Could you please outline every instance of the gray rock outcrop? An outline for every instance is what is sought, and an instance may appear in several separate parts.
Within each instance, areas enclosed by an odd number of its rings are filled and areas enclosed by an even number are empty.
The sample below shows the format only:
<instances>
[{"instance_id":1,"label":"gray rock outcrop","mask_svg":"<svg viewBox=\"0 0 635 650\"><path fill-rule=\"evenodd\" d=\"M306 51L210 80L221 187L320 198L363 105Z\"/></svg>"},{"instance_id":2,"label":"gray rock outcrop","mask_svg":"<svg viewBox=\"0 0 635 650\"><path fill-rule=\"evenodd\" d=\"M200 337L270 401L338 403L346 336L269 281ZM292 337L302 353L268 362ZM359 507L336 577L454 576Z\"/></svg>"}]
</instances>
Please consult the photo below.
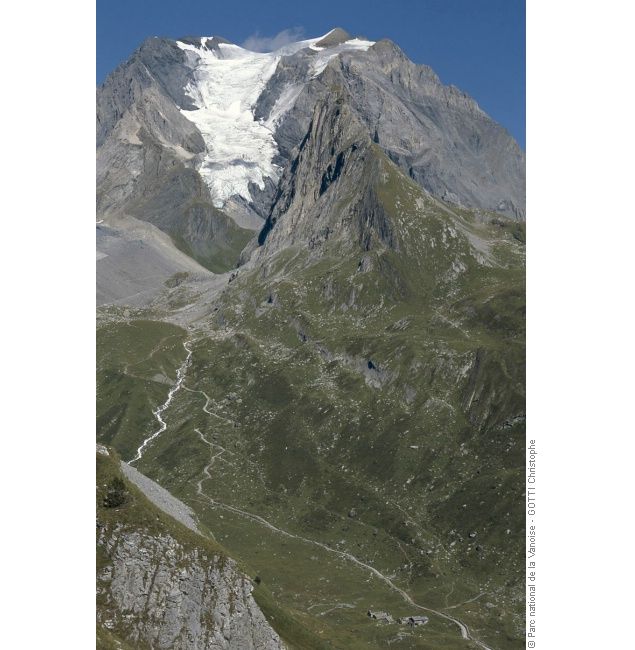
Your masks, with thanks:
<instances>
[{"instance_id":1,"label":"gray rock outcrop","mask_svg":"<svg viewBox=\"0 0 635 650\"><path fill-rule=\"evenodd\" d=\"M147 39L131 57L111 73L97 91L97 213L99 218L123 218L130 217L149 222L168 234L176 247L213 271L228 271L249 237L250 231L242 228L224 212L214 207L207 188L196 170L197 161L205 150L203 138L194 124L183 116L180 109L193 108L185 91L191 71L186 65L184 52L171 39ZM219 261L227 256L231 262Z\"/></svg>"},{"instance_id":2,"label":"gray rock outcrop","mask_svg":"<svg viewBox=\"0 0 635 650\"><path fill-rule=\"evenodd\" d=\"M334 92L346 89L351 107L357 114L370 137L416 182L436 197L470 207L491 210L519 220L525 219L525 155L511 135L487 115L472 98L455 87L443 85L431 67L413 64L393 42L382 39L367 50L343 51L330 61L324 72L312 79L307 77L312 54L306 49L282 59L259 100L255 114L263 120L269 117L277 99L288 89L303 86L293 106L282 118L275 134L282 159L288 162L294 158L294 150L306 134L316 103Z\"/></svg>"},{"instance_id":3,"label":"gray rock outcrop","mask_svg":"<svg viewBox=\"0 0 635 650\"><path fill-rule=\"evenodd\" d=\"M271 628L252 597L252 584L238 571L233 560L186 548L168 534L156 536L118 526L111 531L104 529L98 537L98 548L109 560L98 576L98 623L128 642L162 650L279 650L285 647L276 632Z\"/></svg>"},{"instance_id":4,"label":"gray rock outcrop","mask_svg":"<svg viewBox=\"0 0 635 650\"><path fill-rule=\"evenodd\" d=\"M379 204L372 195L374 180L378 177L377 160L371 150L371 141L358 117L351 108L344 91L321 99L316 106L306 135L293 162L284 175L270 215L259 237L259 243L264 246L260 254L262 258L289 246L299 245L315 252L328 241L356 242L368 249L373 239L379 238L389 245L393 244L390 225ZM332 71L324 76L331 79Z\"/></svg>"}]
</instances>

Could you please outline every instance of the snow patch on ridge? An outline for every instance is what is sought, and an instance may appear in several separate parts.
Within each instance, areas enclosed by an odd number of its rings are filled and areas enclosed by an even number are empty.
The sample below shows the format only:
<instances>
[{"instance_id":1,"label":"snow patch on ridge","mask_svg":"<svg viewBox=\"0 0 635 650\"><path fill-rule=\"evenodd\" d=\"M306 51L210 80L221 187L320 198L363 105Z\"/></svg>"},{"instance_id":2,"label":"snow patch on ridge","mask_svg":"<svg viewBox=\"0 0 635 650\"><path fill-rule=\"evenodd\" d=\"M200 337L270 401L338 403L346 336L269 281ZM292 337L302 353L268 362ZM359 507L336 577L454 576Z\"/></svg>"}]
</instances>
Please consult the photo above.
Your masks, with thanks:
<instances>
[{"instance_id":1,"label":"snow patch on ridge","mask_svg":"<svg viewBox=\"0 0 635 650\"><path fill-rule=\"evenodd\" d=\"M313 73L312 78L318 76L326 67L330 60L339 54L344 51L357 50L365 51L375 43L373 42L355 38L332 47L324 48L313 45L310 48L319 53L317 54L312 65L312 69ZM317 42L322 39L316 39Z\"/></svg>"},{"instance_id":2,"label":"snow patch on ridge","mask_svg":"<svg viewBox=\"0 0 635 650\"><path fill-rule=\"evenodd\" d=\"M283 90L275 103L265 124L269 128L275 132L283 117L294 105L296 100L304 87L304 84L288 84Z\"/></svg>"},{"instance_id":3,"label":"snow patch on ridge","mask_svg":"<svg viewBox=\"0 0 635 650\"><path fill-rule=\"evenodd\" d=\"M292 108L303 87L297 84L284 89L266 122L254 119L254 107L265 86L275 71L281 57L290 55L308 47L317 52L311 68L311 79L322 72L330 60L342 51L354 49L368 49L374 42L353 39L333 47L324 48L314 45L326 36L305 40L287 45L274 52L266 53L253 52L232 44L218 42L212 49L206 48L207 37L200 38L200 45L176 41L177 46L185 52L193 75L193 80L185 89L197 110L181 110L182 114L197 126L207 147L198 170L210 190L214 206L222 208L230 197L238 195L248 201L252 200L248 184L253 183L262 190L265 186L265 179L270 178L276 184L282 170L272 162L278 151L273 135L284 114Z\"/></svg>"}]
</instances>

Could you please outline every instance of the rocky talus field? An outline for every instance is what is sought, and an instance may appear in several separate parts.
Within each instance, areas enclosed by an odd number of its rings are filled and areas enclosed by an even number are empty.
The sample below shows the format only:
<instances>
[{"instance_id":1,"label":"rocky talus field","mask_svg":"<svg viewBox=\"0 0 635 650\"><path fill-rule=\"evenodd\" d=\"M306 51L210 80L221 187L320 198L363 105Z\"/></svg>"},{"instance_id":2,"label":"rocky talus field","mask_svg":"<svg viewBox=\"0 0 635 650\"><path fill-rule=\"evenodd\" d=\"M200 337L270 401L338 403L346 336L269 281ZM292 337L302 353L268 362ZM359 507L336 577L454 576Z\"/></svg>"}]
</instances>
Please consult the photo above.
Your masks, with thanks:
<instances>
[{"instance_id":1,"label":"rocky talus field","mask_svg":"<svg viewBox=\"0 0 635 650\"><path fill-rule=\"evenodd\" d=\"M368 40L337 29L271 53L254 53L219 38L149 39L108 77L97 93L97 637L99 648L347 649L512 650L524 647L525 252L524 155L510 135L457 88L444 86L430 68L410 62L393 42ZM425 616L420 626L406 620Z\"/></svg>"}]
</instances>

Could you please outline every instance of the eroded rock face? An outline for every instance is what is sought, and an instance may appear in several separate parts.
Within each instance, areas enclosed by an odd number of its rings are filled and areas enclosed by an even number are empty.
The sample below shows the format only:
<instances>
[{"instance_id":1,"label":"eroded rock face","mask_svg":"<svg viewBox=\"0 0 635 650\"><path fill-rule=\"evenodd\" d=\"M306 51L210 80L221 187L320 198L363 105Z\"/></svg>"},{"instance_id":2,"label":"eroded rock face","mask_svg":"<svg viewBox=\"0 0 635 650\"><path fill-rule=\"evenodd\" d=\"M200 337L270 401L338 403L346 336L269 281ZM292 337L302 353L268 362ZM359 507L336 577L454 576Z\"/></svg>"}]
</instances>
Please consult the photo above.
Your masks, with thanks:
<instances>
[{"instance_id":1,"label":"eroded rock face","mask_svg":"<svg viewBox=\"0 0 635 650\"><path fill-rule=\"evenodd\" d=\"M445 86L430 67L412 63L394 43L383 39L364 51L346 51L331 60L322 74L305 82L292 107L279 122L275 135L282 157L291 160L296 146L308 129L316 103L333 93L345 91L348 103L376 144L419 185L438 198L470 207L494 211L519 220L525 219L525 155L510 134L487 115L470 96L453 86ZM277 96L299 85L307 67L308 53L301 51L283 60L259 100L256 113L269 120Z\"/></svg>"},{"instance_id":2,"label":"eroded rock face","mask_svg":"<svg viewBox=\"0 0 635 650\"><path fill-rule=\"evenodd\" d=\"M285 647L276 633L270 626L251 595L252 585L237 569L234 561L218 556L211 556L197 550L187 550L170 535L152 536L118 526L111 530L101 529L98 539L98 549L106 560L97 578L98 622L123 640L157 649L184 650L196 649L233 650L277 650Z\"/></svg>"},{"instance_id":3,"label":"eroded rock face","mask_svg":"<svg viewBox=\"0 0 635 650\"><path fill-rule=\"evenodd\" d=\"M173 43L164 39L148 39L128 60L114 71L97 90L97 210L99 214L125 210L129 201L142 193L144 188L176 166L193 166L192 159L204 150L203 138L194 125L182 116L177 107L187 101L183 89L187 81L188 70L183 63L184 55Z\"/></svg>"},{"instance_id":4,"label":"eroded rock face","mask_svg":"<svg viewBox=\"0 0 635 650\"><path fill-rule=\"evenodd\" d=\"M231 268L251 231L241 229L246 224L238 216L233 219L214 207L209 191L196 168L205 151L205 143L199 129L180 112L194 108L185 90L191 81L192 70L185 64L185 55L172 40L155 38L146 40L130 59L111 73L97 91L97 213L100 218L137 219L151 223L170 236L180 249L206 267L217 272ZM234 247L236 251L228 263L218 263L219 251ZM256 227L247 220L247 229Z\"/></svg>"}]
</instances>

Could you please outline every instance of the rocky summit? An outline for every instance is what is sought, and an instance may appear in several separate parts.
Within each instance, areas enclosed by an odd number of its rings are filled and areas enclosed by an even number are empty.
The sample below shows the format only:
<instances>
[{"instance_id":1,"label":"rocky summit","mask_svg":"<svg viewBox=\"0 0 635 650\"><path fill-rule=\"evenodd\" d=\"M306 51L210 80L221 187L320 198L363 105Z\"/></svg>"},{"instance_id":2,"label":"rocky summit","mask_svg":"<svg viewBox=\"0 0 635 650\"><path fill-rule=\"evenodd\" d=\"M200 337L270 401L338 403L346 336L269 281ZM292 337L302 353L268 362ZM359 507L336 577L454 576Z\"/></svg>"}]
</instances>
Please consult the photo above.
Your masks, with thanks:
<instances>
[{"instance_id":1,"label":"rocky summit","mask_svg":"<svg viewBox=\"0 0 635 650\"><path fill-rule=\"evenodd\" d=\"M98 648L385 648L509 650L524 647L525 220L525 156L512 137L457 88L444 85L429 67L415 64L390 40L371 41L339 29L268 52L253 52L217 36L149 39L97 89L97 598Z\"/></svg>"}]
</instances>

